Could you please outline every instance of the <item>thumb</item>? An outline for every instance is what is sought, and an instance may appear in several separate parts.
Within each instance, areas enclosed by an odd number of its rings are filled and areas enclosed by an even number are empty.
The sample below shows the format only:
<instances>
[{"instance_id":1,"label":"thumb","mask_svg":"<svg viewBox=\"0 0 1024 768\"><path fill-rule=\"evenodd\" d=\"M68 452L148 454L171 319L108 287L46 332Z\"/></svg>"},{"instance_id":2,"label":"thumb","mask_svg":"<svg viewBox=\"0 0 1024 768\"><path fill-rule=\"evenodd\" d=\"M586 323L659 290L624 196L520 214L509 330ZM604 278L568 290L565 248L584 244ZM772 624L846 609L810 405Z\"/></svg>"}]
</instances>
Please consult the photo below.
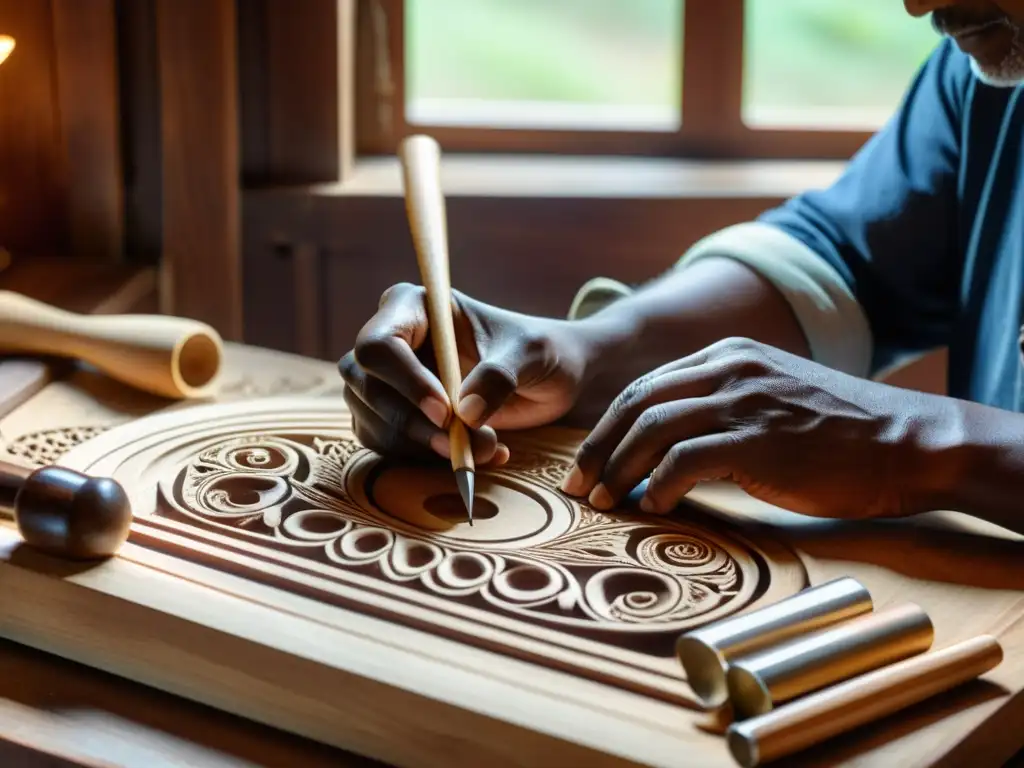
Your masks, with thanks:
<instances>
[{"instance_id":1,"label":"thumb","mask_svg":"<svg viewBox=\"0 0 1024 768\"><path fill-rule=\"evenodd\" d=\"M459 399L456 408L461 419L471 427L480 428L517 390L524 363L523 351L514 345L509 345L485 358L472 369L466 377L459 392Z\"/></svg>"}]
</instances>

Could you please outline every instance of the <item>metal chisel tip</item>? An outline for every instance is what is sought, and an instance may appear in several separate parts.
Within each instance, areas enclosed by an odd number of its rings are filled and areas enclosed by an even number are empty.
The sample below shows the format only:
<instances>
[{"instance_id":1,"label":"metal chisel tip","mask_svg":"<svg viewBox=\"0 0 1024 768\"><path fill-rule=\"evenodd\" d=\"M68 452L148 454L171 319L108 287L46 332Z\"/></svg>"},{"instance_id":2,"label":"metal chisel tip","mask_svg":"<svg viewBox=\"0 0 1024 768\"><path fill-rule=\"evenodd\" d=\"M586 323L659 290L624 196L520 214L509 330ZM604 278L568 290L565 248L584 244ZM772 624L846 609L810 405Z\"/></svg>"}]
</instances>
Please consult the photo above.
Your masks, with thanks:
<instances>
[{"instance_id":1,"label":"metal chisel tip","mask_svg":"<svg viewBox=\"0 0 1024 768\"><path fill-rule=\"evenodd\" d=\"M465 469L460 469L455 472L458 488L462 499L467 509L469 524L473 525L474 476L474 473Z\"/></svg>"}]
</instances>

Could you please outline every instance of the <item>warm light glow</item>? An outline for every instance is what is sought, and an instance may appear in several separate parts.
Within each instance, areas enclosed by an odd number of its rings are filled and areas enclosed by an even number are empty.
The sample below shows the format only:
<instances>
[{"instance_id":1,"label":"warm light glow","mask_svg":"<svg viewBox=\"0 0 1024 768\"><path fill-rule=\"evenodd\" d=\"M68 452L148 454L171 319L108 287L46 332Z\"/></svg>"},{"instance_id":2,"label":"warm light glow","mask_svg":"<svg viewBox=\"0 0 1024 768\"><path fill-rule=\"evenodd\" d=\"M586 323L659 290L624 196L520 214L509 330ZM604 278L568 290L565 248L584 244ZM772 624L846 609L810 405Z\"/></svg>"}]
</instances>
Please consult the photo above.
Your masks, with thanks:
<instances>
[{"instance_id":1,"label":"warm light glow","mask_svg":"<svg viewBox=\"0 0 1024 768\"><path fill-rule=\"evenodd\" d=\"M0 64L2 64L8 57L15 47L15 39L6 35L0 35Z\"/></svg>"}]
</instances>

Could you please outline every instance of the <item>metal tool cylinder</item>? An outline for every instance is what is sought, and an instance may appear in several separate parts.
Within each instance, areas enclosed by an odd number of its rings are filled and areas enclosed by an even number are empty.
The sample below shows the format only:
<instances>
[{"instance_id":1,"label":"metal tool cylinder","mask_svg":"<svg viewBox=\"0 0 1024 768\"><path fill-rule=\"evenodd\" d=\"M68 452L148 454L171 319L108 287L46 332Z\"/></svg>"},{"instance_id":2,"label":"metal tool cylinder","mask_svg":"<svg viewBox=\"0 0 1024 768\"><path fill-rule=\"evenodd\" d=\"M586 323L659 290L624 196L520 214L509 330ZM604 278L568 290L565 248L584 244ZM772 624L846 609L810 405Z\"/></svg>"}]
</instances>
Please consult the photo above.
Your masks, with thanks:
<instances>
[{"instance_id":1,"label":"metal tool cylinder","mask_svg":"<svg viewBox=\"0 0 1024 768\"><path fill-rule=\"evenodd\" d=\"M842 577L802 591L788 598L756 610L716 622L685 634L677 641L676 652L691 688L701 704L709 708L720 707L728 701L726 675L729 659L748 654L871 611L873 607L870 593L858 580L848 577Z\"/></svg>"},{"instance_id":2,"label":"metal tool cylinder","mask_svg":"<svg viewBox=\"0 0 1024 768\"><path fill-rule=\"evenodd\" d=\"M727 672L727 686L735 717L739 719L766 713L782 703L827 686L929 650L934 639L933 624L925 611L917 605L908 603L881 612L866 614L754 654L733 660Z\"/></svg>"},{"instance_id":3,"label":"metal tool cylinder","mask_svg":"<svg viewBox=\"0 0 1024 768\"><path fill-rule=\"evenodd\" d=\"M1002 661L1003 651L997 640L990 636L979 636L943 649L922 654L873 671L795 700L763 715L730 725L726 737L729 750L739 765L748 768L786 757L870 722L878 720L976 678L994 668Z\"/></svg>"}]
</instances>

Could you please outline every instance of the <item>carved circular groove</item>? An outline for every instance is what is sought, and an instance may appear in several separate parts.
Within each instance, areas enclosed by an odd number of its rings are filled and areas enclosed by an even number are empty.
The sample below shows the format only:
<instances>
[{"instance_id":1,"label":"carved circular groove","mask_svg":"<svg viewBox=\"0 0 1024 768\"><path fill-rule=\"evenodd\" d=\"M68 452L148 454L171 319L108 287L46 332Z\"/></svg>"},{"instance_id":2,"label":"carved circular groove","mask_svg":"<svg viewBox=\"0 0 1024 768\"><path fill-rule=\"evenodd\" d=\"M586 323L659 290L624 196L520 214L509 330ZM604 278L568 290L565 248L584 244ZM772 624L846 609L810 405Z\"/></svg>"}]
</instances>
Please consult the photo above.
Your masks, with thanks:
<instances>
[{"instance_id":1,"label":"carved circular groove","mask_svg":"<svg viewBox=\"0 0 1024 768\"><path fill-rule=\"evenodd\" d=\"M397 524L406 523L414 529L431 531L435 538L476 548L516 550L554 540L568 531L573 522L573 505L565 497L539 484L524 482L522 478L499 472L477 472L474 502L474 522L471 526L451 468L441 464L428 466L383 461L369 451L354 459L348 486L361 505L378 510L393 519Z\"/></svg>"},{"instance_id":2,"label":"carved circular groove","mask_svg":"<svg viewBox=\"0 0 1024 768\"><path fill-rule=\"evenodd\" d=\"M363 561L376 560L381 554L387 550L393 541L393 536L391 532L379 529L364 529L349 532L340 538L339 547L342 555L356 562Z\"/></svg>"},{"instance_id":3,"label":"carved circular groove","mask_svg":"<svg viewBox=\"0 0 1024 768\"><path fill-rule=\"evenodd\" d=\"M446 493L430 496L423 500L423 508L432 515L441 519L456 523L460 523L467 519L467 510L463 501L459 494ZM498 506L487 498L478 496L474 499L473 510L474 521L487 520L495 517L498 513Z\"/></svg>"},{"instance_id":4,"label":"carved circular groove","mask_svg":"<svg viewBox=\"0 0 1024 768\"><path fill-rule=\"evenodd\" d=\"M335 512L315 509L304 511L291 515L283 520L282 529L297 539L309 541L331 541L349 529L351 525L343 516Z\"/></svg>"}]
</instances>

